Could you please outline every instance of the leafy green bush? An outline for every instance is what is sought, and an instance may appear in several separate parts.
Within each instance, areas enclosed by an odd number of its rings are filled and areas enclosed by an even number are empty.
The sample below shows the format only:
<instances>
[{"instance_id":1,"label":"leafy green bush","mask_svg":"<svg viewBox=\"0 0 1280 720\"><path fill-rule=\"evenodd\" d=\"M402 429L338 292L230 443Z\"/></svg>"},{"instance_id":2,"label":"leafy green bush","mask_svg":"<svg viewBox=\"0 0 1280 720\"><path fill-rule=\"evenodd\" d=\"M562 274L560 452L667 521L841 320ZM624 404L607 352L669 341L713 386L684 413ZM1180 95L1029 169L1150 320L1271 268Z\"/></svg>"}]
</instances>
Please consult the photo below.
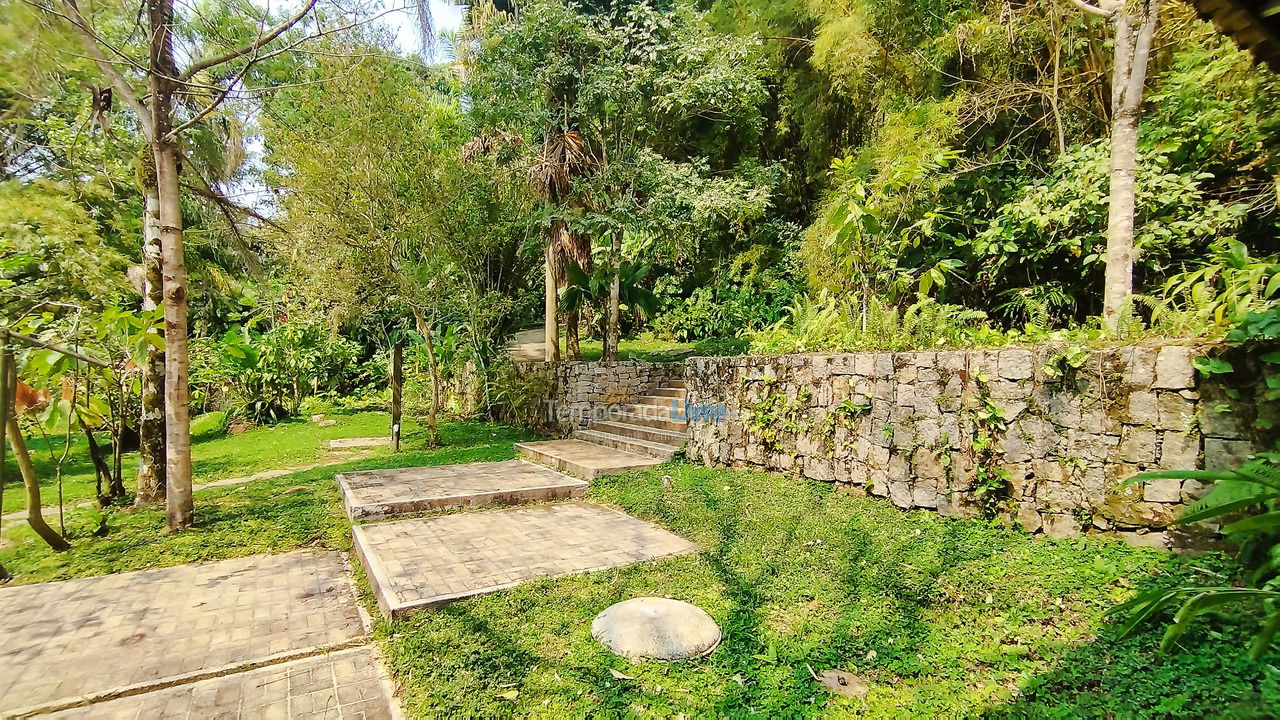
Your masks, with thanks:
<instances>
[{"instance_id":1,"label":"leafy green bush","mask_svg":"<svg viewBox=\"0 0 1280 720\"><path fill-rule=\"evenodd\" d=\"M824 291L817 296L805 296L796 299L789 310L789 316L760 332L751 335L751 352L762 354L780 354L817 351L903 350L1007 343L1006 335L987 326L985 313L939 302L923 295L903 310L874 297L861 305L833 297Z\"/></svg>"},{"instance_id":2,"label":"leafy green bush","mask_svg":"<svg viewBox=\"0 0 1280 720\"><path fill-rule=\"evenodd\" d=\"M191 381L193 406L201 410L226 410L234 417L244 417L257 422L277 420L298 413L304 398L352 389L357 376L358 345L321 325L287 322L276 325L265 332L254 331L251 323L228 331L219 339L199 338L191 342Z\"/></svg>"}]
</instances>

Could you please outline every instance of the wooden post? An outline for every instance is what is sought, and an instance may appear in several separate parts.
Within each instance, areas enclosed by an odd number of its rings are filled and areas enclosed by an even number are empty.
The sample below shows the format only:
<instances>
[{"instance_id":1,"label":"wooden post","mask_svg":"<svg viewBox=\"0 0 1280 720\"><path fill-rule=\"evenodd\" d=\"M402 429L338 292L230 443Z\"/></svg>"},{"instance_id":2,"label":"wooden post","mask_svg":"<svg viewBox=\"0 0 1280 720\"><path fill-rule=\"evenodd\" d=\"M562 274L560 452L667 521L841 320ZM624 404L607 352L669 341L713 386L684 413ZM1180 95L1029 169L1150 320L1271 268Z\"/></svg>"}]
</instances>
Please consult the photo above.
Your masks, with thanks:
<instances>
[{"instance_id":1,"label":"wooden post","mask_svg":"<svg viewBox=\"0 0 1280 720\"><path fill-rule=\"evenodd\" d=\"M402 370L403 358L403 347L401 343L397 342L392 349L390 378L391 386L391 414L392 418L391 431L391 443L394 452L400 452L401 433L403 374Z\"/></svg>"}]
</instances>

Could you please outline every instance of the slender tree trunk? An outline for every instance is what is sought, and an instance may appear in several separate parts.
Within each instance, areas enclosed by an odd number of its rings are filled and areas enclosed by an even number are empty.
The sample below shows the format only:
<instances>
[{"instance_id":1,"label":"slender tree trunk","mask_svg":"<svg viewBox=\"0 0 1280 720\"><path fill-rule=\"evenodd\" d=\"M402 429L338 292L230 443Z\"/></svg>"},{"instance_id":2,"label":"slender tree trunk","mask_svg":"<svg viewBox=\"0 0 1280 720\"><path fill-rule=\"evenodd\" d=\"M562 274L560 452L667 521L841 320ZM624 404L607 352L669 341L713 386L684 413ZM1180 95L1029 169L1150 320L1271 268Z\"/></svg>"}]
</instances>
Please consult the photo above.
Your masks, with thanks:
<instances>
[{"instance_id":1,"label":"slender tree trunk","mask_svg":"<svg viewBox=\"0 0 1280 720\"><path fill-rule=\"evenodd\" d=\"M557 241L558 226L554 223L545 250L545 296L544 300L545 322L545 361L554 363L560 361L559 342L559 327L557 317L557 307L558 303L554 245Z\"/></svg>"},{"instance_id":2,"label":"slender tree trunk","mask_svg":"<svg viewBox=\"0 0 1280 720\"><path fill-rule=\"evenodd\" d=\"M607 325L604 335L604 360L611 364L616 363L618 359L618 350L620 342L620 324L619 320L621 252L622 232L616 229L612 235L612 256L613 274L609 299Z\"/></svg>"},{"instance_id":3,"label":"slender tree trunk","mask_svg":"<svg viewBox=\"0 0 1280 720\"><path fill-rule=\"evenodd\" d=\"M165 328L166 480L167 529L174 532L194 524L190 447L187 316L188 295L184 257L178 150L175 138L171 138L173 83L169 78L177 76L171 31L173 17L173 0L147 0L148 15L151 38L150 75L152 146L156 169L159 229L162 249Z\"/></svg>"},{"instance_id":4,"label":"slender tree trunk","mask_svg":"<svg viewBox=\"0 0 1280 720\"><path fill-rule=\"evenodd\" d=\"M577 309L566 313L565 318L566 323L565 336L565 355L567 360L576 361L581 359L579 328L581 320L581 313Z\"/></svg>"},{"instance_id":5,"label":"slender tree trunk","mask_svg":"<svg viewBox=\"0 0 1280 720\"><path fill-rule=\"evenodd\" d=\"M1115 333L1133 290L1136 178L1138 132L1148 63L1161 0L1142 0L1132 16L1123 5L1116 10L1113 19L1115 30L1115 53L1112 79L1109 205L1106 262L1103 301L1103 324L1109 332Z\"/></svg>"},{"instance_id":6,"label":"slender tree trunk","mask_svg":"<svg viewBox=\"0 0 1280 720\"><path fill-rule=\"evenodd\" d=\"M165 352L149 346L140 371L140 383L139 458L135 504L140 505L159 504L165 500L165 399L164 380ZM145 189L144 240L142 256L144 275L141 308L150 312L161 305L163 298L162 254L159 227L159 196L153 185Z\"/></svg>"},{"instance_id":7,"label":"slender tree trunk","mask_svg":"<svg viewBox=\"0 0 1280 720\"><path fill-rule=\"evenodd\" d=\"M103 480L110 486L111 470L103 456L101 448L98 444L91 428L87 425L82 417L77 418L86 439L89 455L95 469L96 479L96 489L99 505L104 506L109 504L109 498L102 492Z\"/></svg>"},{"instance_id":8,"label":"slender tree trunk","mask_svg":"<svg viewBox=\"0 0 1280 720\"><path fill-rule=\"evenodd\" d=\"M432 401L429 409L428 422L428 444L433 447L441 445L438 427L438 411L441 397L440 380L438 360L434 350L433 339L434 330L433 323L428 323L421 310L414 308L415 321L420 334L424 338L428 355L432 394Z\"/></svg>"},{"instance_id":9,"label":"slender tree trunk","mask_svg":"<svg viewBox=\"0 0 1280 720\"><path fill-rule=\"evenodd\" d=\"M8 424L12 394L10 390L10 384L12 357L8 345L9 340L7 331L0 330L0 523L4 514L3 504L4 492L7 480L6 459L7 444L4 429ZM13 577L1 563L0 566L0 582L8 582ZM0 533L4 530L0 526Z\"/></svg>"},{"instance_id":10,"label":"slender tree trunk","mask_svg":"<svg viewBox=\"0 0 1280 720\"><path fill-rule=\"evenodd\" d=\"M9 417L7 424L7 431L14 455L23 477L26 491L27 511L28 524L54 550L60 552L70 549L70 544L56 531L47 524L43 518L41 493L37 474L18 424L16 417Z\"/></svg>"},{"instance_id":11,"label":"slender tree trunk","mask_svg":"<svg viewBox=\"0 0 1280 720\"><path fill-rule=\"evenodd\" d=\"M403 353L402 344L398 342L392 348L390 375L391 393L391 443L393 452L399 452L401 443L402 401L403 375Z\"/></svg>"}]
</instances>

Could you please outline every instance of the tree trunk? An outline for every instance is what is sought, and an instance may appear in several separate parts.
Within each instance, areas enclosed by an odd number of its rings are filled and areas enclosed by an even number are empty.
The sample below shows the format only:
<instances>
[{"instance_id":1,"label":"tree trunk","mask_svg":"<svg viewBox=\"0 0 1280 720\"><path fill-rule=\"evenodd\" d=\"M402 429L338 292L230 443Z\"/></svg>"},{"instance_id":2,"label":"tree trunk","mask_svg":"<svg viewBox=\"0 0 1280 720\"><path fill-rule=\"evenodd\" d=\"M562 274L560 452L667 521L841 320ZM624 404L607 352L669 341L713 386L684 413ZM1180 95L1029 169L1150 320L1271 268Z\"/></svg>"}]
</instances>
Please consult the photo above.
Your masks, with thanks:
<instances>
[{"instance_id":1,"label":"tree trunk","mask_svg":"<svg viewBox=\"0 0 1280 720\"><path fill-rule=\"evenodd\" d=\"M70 544L56 531L47 524L43 518L41 506L42 502L38 476L25 444L16 417L9 417L7 424L7 431L14 455L23 477L26 493L28 524L54 550L60 552L70 549Z\"/></svg>"},{"instance_id":2,"label":"tree trunk","mask_svg":"<svg viewBox=\"0 0 1280 720\"><path fill-rule=\"evenodd\" d=\"M559 344L559 327L557 317L557 307L558 303L554 245L557 241L556 236L557 231L555 223L545 248L545 300L544 304L545 318L545 361L553 363L560 360Z\"/></svg>"},{"instance_id":3,"label":"tree trunk","mask_svg":"<svg viewBox=\"0 0 1280 720\"><path fill-rule=\"evenodd\" d=\"M149 88L151 96L152 148L155 160L161 244L166 347L165 358L166 450L166 495L167 529L172 532L194 524L190 446L187 317L188 294L184 258L178 151L175 138L170 137L172 123L173 77L177 76L171 31L173 16L173 0L150 0L147 4L151 44Z\"/></svg>"},{"instance_id":4,"label":"tree trunk","mask_svg":"<svg viewBox=\"0 0 1280 720\"><path fill-rule=\"evenodd\" d=\"M428 355L432 394L432 401L429 409L428 422L428 444L433 447L441 445L438 427L438 411L440 403L440 381L438 361L434 348L433 341L434 330L433 324L427 322L421 310L414 308L415 321L420 335L424 338Z\"/></svg>"},{"instance_id":5,"label":"tree trunk","mask_svg":"<svg viewBox=\"0 0 1280 720\"><path fill-rule=\"evenodd\" d=\"M612 254L613 274L609 299L607 325L604 335L604 360L612 365L617 362L620 339L620 320L619 316L620 294L620 271L622 259L621 254L622 231L614 230L612 237Z\"/></svg>"},{"instance_id":6,"label":"tree trunk","mask_svg":"<svg viewBox=\"0 0 1280 720\"><path fill-rule=\"evenodd\" d=\"M9 340L7 331L0 330L0 523L4 516L3 499L7 480L6 459L7 444L4 430L7 426L7 420L11 403L10 383L12 358L8 345ZM7 582L13 577L2 564L0 564L0 582ZM0 534L3 529L0 525Z\"/></svg>"},{"instance_id":7,"label":"tree trunk","mask_svg":"<svg viewBox=\"0 0 1280 720\"><path fill-rule=\"evenodd\" d=\"M1116 332L1133 291L1133 275L1137 152L1138 132L1148 62L1161 0L1146 0L1139 5L1136 15L1130 15L1122 5L1114 12L1115 53L1112 79L1109 202L1106 261L1103 302L1103 324L1108 332Z\"/></svg>"},{"instance_id":8,"label":"tree trunk","mask_svg":"<svg viewBox=\"0 0 1280 720\"><path fill-rule=\"evenodd\" d=\"M391 443L393 452L399 452L401 443L402 401L403 375L403 351L401 343L397 342L392 349L390 374L391 394Z\"/></svg>"},{"instance_id":9,"label":"tree trunk","mask_svg":"<svg viewBox=\"0 0 1280 720\"><path fill-rule=\"evenodd\" d=\"M566 313L565 318L566 323L565 336L565 356L567 360L576 361L581 359L579 328L581 320L581 314L579 310L574 310Z\"/></svg>"},{"instance_id":10,"label":"tree trunk","mask_svg":"<svg viewBox=\"0 0 1280 720\"><path fill-rule=\"evenodd\" d=\"M96 489L99 505L105 507L111 499L102 492L103 480L110 486L111 470L103 456L102 451L95 438L92 430L87 424L82 417L78 417L78 421L86 437L88 452L96 473Z\"/></svg>"},{"instance_id":11,"label":"tree trunk","mask_svg":"<svg viewBox=\"0 0 1280 720\"><path fill-rule=\"evenodd\" d=\"M165 352L148 346L145 359L140 369L140 380L139 459L135 505L161 504L165 498L165 416L164 379ZM153 186L145 189L144 242L142 252L144 276L141 308L150 312L161 305L163 298L162 256L159 227L159 196Z\"/></svg>"}]
</instances>

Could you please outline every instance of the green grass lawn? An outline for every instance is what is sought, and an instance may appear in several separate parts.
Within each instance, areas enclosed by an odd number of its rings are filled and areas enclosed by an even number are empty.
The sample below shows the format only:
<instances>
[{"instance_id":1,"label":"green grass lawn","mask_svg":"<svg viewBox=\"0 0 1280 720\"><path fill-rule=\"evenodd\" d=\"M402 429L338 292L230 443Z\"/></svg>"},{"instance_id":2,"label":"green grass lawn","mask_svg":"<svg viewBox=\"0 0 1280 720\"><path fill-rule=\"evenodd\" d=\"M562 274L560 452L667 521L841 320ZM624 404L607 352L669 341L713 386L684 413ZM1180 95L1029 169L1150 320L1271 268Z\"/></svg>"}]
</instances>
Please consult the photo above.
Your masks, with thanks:
<instances>
[{"instance_id":1,"label":"green grass lawn","mask_svg":"<svg viewBox=\"0 0 1280 720\"><path fill-rule=\"evenodd\" d=\"M706 553L617 570L529 584L379 627L388 659L410 714L422 717L792 717L939 718L987 716L1048 718L1273 717L1280 706L1280 653L1256 664L1244 658L1245 639L1258 623L1251 617L1230 617L1219 634L1200 624L1183 640L1183 651L1163 658L1154 652L1163 628L1153 626L1131 639L1116 640L1104 612L1150 582L1204 581L1203 572L1228 572L1230 565L1218 555L1187 558L1099 539L1053 542L977 521L949 520L928 512L905 514L883 501L833 492L830 486L775 475L679 465L595 481L590 495L700 542ZM709 658L680 664L631 663L606 653L589 637L591 618L614 602L642 595L669 596L698 604L724 628L724 642ZM835 698L816 686L808 671L839 668L864 677L871 690L864 699ZM673 476L673 490L662 491L662 475Z\"/></svg>"},{"instance_id":2,"label":"green grass lawn","mask_svg":"<svg viewBox=\"0 0 1280 720\"><path fill-rule=\"evenodd\" d=\"M1221 555L1180 556L1099 539L1051 541L978 521L946 519L925 511L905 514L882 500L855 497L822 484L777 475L670 464L645 472L596 480L590 495L697 541L705 552L616 570L533 583L379 626L376 633L411 717L755 717L1266 718L1280 706L1280 653L1250 663L1243 651L1258 618L1231 613L1213 626L1199 620L1171 656L1154 652L1164 628L1158 623L1119 641L1105 611L1153 583L1205 582L1234 570ZM444 448L373 457L248 484L206 489L196 495L197 528L165 536L159 510L109 509L104 537L90 534L97 520L80 510L69 519L72 551L51 553L23 526L11 522L0 559L21 584L311 547L349 550L350 536L333 475L345 470L509 459L522 432L480 422L443 425ZM606 653L589 637L590 620L611 603L642 595L669 596L693 602L709 611L725 630L723 644L708 658L679 664L631 663ZM347 416L337 429L292 422L199 444L214 472L238 475L309 460L320 438L379 430L381 413ZM864 698L835 698L815 685L809 671L837 668L859 675L871 688ZM663 475L672 476L672 490L663 491Z\"/></svg>"},{"instance_id":3,"label":"green grass lawn","mask_svg":"<svg viewBox=\"0 0 1280 720\"><path fill-rule=\"evenodd\" d=\"M312 463L326 454L322 443L335 438L389 435L390 418L386 412L328 413L338 423L330 427L321 427L304 418L294 418L275 424L250 429L238 435L217 435L195 438L193 442L193 479L198 483L251 474L263 470ZM72 452L63 469L63 493L68 506L95 497L95 477L83 435L74 435ZM28 439L29 450L41 481L43 505L56 506L56 457L61 455L65 436L59 435L42 436L38 434ZM3 497L3 512L8 513L26 508L26 497L16 464L10 451L6 459L6 484ZM423 441L422 429L415 420L405 419L403 443L407 448ZM123 458L122 468L126 487L132 493L137 464L137 453L128 453ZM110 452L108 438L100 434L99 440L105 452ZM388 449L376 448L369 451L374 454L389 454Z\"/></svg>"},{"instance_id":4,"label":"green grass lawn","mask_svg":"<svg viewBox=\"0 0 1280 720\"><path fill-rule=\"evenodd\" d=\"M53 552L22 522L9 522L5 528L6 545L0 548L0 561L20 584L80 577L316 546L347 550L351 535L334 477L339 472L390 467L439 465L502 460L514 457L513 442L532 438L525 432L487 423L452 422L441 425L442 448L423 450L419 429L414 428L403 438L406 451L396 455L383 451L372 457L267 480L201 490L195 495L196 529L172 535L163 535L164 515L161 509L116 508L105 511L107 533L100 538L91 534L101 516L95 511L83 508L68 511L68 534L74 548L63 554ZM265 427L195 446L198 466L203 458L225 476L248 474L269 467L283 467L317 457L315 438L354 436L378 429L386 414L365 412L328 429L299 422ZM57 528L56 513L46 512L46 519Z\"/></svg>"}]
</instances>

